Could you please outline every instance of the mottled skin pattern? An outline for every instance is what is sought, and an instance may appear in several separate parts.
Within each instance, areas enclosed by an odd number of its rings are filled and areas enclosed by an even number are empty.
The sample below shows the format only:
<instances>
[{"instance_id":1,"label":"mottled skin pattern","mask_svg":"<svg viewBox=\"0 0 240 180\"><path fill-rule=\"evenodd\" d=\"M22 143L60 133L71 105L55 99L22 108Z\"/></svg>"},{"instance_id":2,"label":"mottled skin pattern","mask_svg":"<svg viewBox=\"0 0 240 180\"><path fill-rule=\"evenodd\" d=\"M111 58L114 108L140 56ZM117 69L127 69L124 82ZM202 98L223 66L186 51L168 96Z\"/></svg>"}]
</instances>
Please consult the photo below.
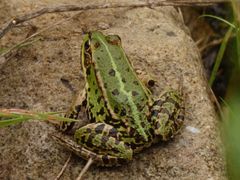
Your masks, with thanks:
<instances>
[{"instance_id":1,"label":"mottled skin pattern","mask_svg":"<svg viewBox=\"0 0 240 180\"><path fill-rule=\"evenodd\" d=\"M82 65L85 76L86 83L85 94L79 104L75 104L70 112L66 115L67 117L76 118L82 106L86 107L89 120L89 124L80 128L76 131L74 136L76 143L73 143L59 139L57 140L83 158L86 159L93 157L96 163L105 166L118 165L123 163L132 159L133 154L142 150L142 149L162 140L165 141L172 137L176 134L182 125L184 117L183 101L180 93L173 91L164 92L156 101L151 97L151 93L139 79L132 67L121 46L121 40L117 35L105 36L99 32L93 32L85 35L82 46ZM72 123L63 123L61 126L62 130L67 131L72 127Z\"/></svg>"}]
</instances>

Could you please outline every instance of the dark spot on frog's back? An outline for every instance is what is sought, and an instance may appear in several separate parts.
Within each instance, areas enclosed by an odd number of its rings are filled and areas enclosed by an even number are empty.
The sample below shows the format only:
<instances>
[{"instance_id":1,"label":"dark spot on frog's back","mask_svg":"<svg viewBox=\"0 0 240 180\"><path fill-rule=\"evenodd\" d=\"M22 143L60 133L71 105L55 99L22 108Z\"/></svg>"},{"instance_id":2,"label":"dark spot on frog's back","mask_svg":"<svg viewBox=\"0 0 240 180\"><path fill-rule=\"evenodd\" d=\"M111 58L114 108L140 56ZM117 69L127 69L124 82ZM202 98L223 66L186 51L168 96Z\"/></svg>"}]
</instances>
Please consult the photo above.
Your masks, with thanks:
<instances>
[{"instance_id":1,"label":"dark spot on frog's back","mask_svg":"<svg viewBox=\"0 0 240 180\"><path fill-rule=\"evenodd\" d=\"M138 85L139 85L138 81L133 81L133 84Z\"/></svg>"},{"instance_id":2,"label":"dark spot on frog's back","mask_svg":"<svg viewBox=\"0 0 240 180\"><path fill-rule=\"evenodd\" d=\"M104 109L103 106L97 114L98 115L103 115L104 113Z\"/></svg>"},{"instance_id":3,"label":"dark spot on frog's back","mask_svg":"<svg viewBox=\"0 0 240 180\"><path fill-rule=\"evenodd\" d=\"M114 112L117 113L119 112L119 110L117 106L114 107Z\"/></svg>"},{"instance_id":4,"label":"dark spot on frog's back","mask_svg":"<svg viewBox=\"0 0 240 180\"><path fill-rule=\"evenodd\" d=\"M123 108L121 111L120 116L125 116L126 114L126 110Z\"/></svg>"},{"instance_id":5,"label":"dark spot on frog's back","mask_svg":"<svg viewBox=\"0 0 240 180\"><path fill-rule=\"evenodd\" d=\"M115 76L115 70L114 69L110 69L108 73L109 73L110 76Z\"/></svg>"},{"instance_id":6,"label":"dark spot on frog's back","mask_svg":"<svg viewBox=\"0 0 240 180\"><path fill-rule=\"evenodd\" d=\"M97 100L98 103L102 102L101 101L101 96L99 96Z\"/></svg>"},{"instance_id":7,"label":"dark spot on frog's back","mask_svg":"<svg viewBox=\"0 0 240 180\"><path fill-rule=\"evenodd\" d=\"M115 96L119 95L119 93L118 89L114 89L112 92L113 95Z\"/></svg>"},{"instance_id":8,"label":"dark spot on frog's back","mask_svg":"<svg viewBox=\"0 0 240 180\"><path fill-rule=\"evenodd\" d=\"M135 96L137 96L139 93L135 91L132 91L132 95Z\"/></svg>"},{"instance_id":9,"label":"dark spot on frog's back","mask_svg":"<svg viewBox=\"0 0 240 180\"><path fill-rule=\"evenodd\" d=\"M125 83L126 83L126 79L124 78L122 78L122 82Z\"/></svg>"},{"instance_id":10,"label":"dark spot on frog's back","mask_svg":"<svg viewBox=\"0 0 240 180\"><path fill-rule=\"evenodd\" d=\"M141 126L144 128L146 125L144 122L141 122Z\"/></svg>"}]
</instances>

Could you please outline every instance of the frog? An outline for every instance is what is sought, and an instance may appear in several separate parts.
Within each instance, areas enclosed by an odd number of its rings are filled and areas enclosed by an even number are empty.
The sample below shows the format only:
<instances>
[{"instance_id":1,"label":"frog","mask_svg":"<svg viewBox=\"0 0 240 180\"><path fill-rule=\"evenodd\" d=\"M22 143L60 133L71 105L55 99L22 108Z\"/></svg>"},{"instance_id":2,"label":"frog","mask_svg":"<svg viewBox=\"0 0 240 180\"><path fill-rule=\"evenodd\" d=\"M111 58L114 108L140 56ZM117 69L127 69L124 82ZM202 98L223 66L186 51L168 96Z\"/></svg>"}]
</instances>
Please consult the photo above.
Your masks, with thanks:
<instances>
[{"instance_id":1,"label":"frog","mask_svg":"<svg viewBox=\"0 0 240 180\"><path fill-rule=\"evenodd\" d=\"M132 160L134 154L138 153L156 143L172 139L180 130L184 121L184 103L183 96L181 91L172 89L162 92L160 96L155 97L146 83L138 75L134 69L132 63L127 56L122 46L121 39L118 35L105 35L99 31L94 31L86 34L83 38L81 53L81 61L82 69L85 81L85 88L79 92L78 97L73 104L65 116L69 118L77 119L81 111L87 114L88 119L88 123L78 129L74 133L74 140L69 141L59 138L58 141L79 156L87 161L91 157L97 165L104 166L116 166L121 165ZM61 131L68 132L73 126L75 122L62 122L60 126Z\"/></svg>"}]
</instances>

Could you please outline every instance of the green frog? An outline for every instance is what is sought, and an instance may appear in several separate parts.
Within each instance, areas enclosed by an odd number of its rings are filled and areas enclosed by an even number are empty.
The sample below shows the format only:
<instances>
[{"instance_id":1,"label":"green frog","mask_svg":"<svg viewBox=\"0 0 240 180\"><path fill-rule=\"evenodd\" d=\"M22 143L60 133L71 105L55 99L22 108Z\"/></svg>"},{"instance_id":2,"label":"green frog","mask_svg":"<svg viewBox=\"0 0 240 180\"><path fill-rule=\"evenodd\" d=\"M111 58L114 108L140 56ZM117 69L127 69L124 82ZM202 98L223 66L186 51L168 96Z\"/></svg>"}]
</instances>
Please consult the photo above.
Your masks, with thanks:
<instances>
[{"instance_id":1,"label":"green frog","mask_svg":"<svg viewBox=\"0 0 240 180\"><path fill-rule=\"evenodd\" d=\"M132 160L133 154L160 141L166 141L173 137L179 130L183 124L184 116L184 109L182 93L174 90L167 91L157 98L154 98L146 84L138 77L124 51L121 45L121 40L119 36L115 35L105 35L97 31L86 34L83 39L81 54L81 61L86 83L84 90L79 94L79 104L75 103L66 116L72 118L77 118L83 106L86 111L89 120L88 124L76 130L74 136L74 141L69 141L59 140L69 149L75 152L76 154L85 159L93 158L94 162L103 166L107 166L120 165L128 161ZM61 129L66 132L72 128L73 123L62 122Z\"/></svg>"}]
</instances>

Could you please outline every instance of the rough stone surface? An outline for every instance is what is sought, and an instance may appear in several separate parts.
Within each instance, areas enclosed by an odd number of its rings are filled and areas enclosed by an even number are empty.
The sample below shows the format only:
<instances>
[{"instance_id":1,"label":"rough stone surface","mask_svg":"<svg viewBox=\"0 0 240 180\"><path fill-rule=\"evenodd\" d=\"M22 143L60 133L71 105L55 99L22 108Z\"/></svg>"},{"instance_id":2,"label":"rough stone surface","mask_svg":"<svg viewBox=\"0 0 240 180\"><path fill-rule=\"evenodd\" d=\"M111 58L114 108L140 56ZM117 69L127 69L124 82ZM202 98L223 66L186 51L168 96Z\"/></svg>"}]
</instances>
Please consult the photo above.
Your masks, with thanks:
<instances>
[{"instance_id":1,"label":"rough stone surface","mask_svg":"<svg viewBox=\"0 0 240 180\"><path fill-rule=\"evenodd\" d=\"M66 110L70 105L72 97L78 90L83 88L84 84L83 78L80 72L80 48L83 31L90 30L99 30L106 34L117 34L121 37L124 49L136 69L142 70L150 74L158 82L153 93L158 94L170 87L177 89L182 84L185 95L186 113L185 124L180 134L175 137L172 141L155 145L135 156L132 162L121 167L114 168L104 168L92 166L84 177L88 179L197 179L207 180L225 179L225 173L223 160L221 156L219 135L217 126L218 120L212 104L207 93L205 80L202 74L202 67L198 50L189 33L176 10L172 7L148 8L95 10L83 12L66 22L41 34L39 39L30 45L23 47L12 53L11 57L8 62L2 65L0 71L0 107L9 108L22 108L37 111L53 111ZM54 126L48 123L32 121L6 128L0 129L0 179L54 179L67 159L70 152L54 142L47 134L56 132ZM0 1L0 7L10 9L4 12L6 16L0 15L1 25L6 19L31 9L51 4L52 1L32 2L14 0L10 1ZM30 30L27 26L14 29L0 41L1 47L11 47L25 37ZM36 25L38 30L73 14L71 13L64 13L60 14L49 14L31 21L31 23ZM80 158L74 156L61 179L75 179L86 162ZM66 3L69 1L59 0L54 3ZM16 3L14 7L9 6L12 2Z\"/></svg>"}]
</instances>

